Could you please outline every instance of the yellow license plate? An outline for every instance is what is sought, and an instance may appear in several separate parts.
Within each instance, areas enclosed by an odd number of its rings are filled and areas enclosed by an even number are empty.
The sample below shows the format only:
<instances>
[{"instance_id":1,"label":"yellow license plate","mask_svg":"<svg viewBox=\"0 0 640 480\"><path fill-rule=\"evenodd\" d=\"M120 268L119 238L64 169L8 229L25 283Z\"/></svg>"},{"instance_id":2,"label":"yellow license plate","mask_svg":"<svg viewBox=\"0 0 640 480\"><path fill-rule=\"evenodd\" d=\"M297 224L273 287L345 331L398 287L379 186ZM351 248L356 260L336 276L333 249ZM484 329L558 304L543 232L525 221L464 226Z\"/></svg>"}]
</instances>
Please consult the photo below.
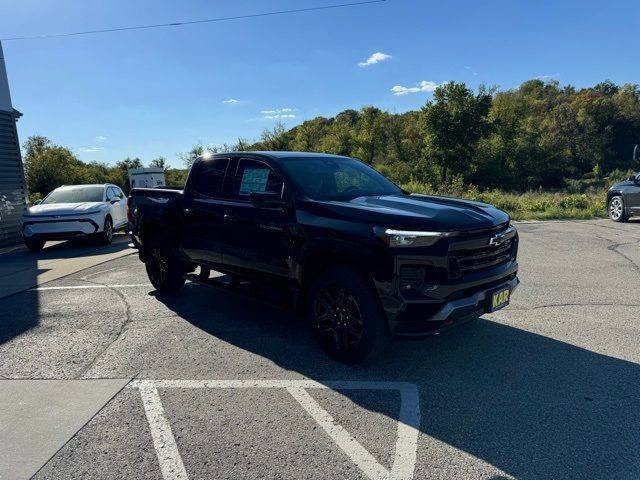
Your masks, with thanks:
<instances>
[{"instance_id":1,"label":"yellow license plate","mask_svg":"<svg viewBox=\"0 0 640 480\"><path fill-rule=\"evenodd\" d=\"M495 291L491 293L490 298L490 312L498 310L505 307L509 304L510 298L510 289L507 287Z\"/></svg>"}]
</instances>

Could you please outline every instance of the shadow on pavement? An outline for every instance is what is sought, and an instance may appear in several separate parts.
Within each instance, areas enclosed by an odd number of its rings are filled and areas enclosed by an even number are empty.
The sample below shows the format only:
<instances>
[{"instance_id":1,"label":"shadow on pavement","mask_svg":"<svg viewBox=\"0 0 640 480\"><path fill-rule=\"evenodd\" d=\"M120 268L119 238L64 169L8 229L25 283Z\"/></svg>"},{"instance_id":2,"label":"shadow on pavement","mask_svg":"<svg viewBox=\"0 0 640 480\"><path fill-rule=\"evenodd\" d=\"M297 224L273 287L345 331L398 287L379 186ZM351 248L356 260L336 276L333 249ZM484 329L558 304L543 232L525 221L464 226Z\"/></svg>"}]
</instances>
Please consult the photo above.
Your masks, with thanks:
<instances>
[{"instance_id":1,"label":"shadow on pavement","mask_svg":"<svg viewBox=\"0 0 640 480\"><path fill-rule=\"evenodd\" d=\"M438 336L416 341L394 341L383 356L365 365L345 366L328 359L317 347L310 331L301 320L276 308L219 287L193 284L175 296L158 297L167 307L198 328L224 341L272 361L284 368L321 382L329 380L373 380L406 381L416 383L421 394L422 433L477 457L517 478L640 478L640 365L606 356L546 337L483 319ZM371 411L377 409L359 397L349 397Z\"/></svg>"},{"instance_id":2,"label":"shadow on pavement","mask_svg":"<svg viewBox=\"0 0 640 480\"><path fill-rule=\"evenodd\" d=\"M82 239L48 243L42 251L36 252L20 249L0 254L0 299L4 299L0 305L0 344L4 343L39 324L39 304L38 295L15 295L20 292L29 289L38 284L38 276L52 269L56 262L93 255L118 252L128 248L129 236L123 234L115 236L112 244L107 246L97 244L90 239Z\"/></svg>"}]
</instances>

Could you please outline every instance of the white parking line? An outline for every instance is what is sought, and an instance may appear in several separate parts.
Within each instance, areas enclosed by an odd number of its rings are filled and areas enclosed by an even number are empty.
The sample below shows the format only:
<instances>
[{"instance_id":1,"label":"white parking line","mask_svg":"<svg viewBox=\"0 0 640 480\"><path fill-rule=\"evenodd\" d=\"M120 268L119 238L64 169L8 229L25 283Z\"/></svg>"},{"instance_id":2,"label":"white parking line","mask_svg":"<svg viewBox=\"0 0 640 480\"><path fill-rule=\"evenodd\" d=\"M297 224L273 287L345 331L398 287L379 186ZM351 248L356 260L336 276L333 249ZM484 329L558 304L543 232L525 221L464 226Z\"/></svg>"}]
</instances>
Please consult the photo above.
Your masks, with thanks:
<instances>
[{"instance_id":1,"label":"white parking line","mask_svg":"<svg viewBox=\"0 0 640 480\"><path fill-rule=\"evenodd\" d=\"M187 474L183 463L177 448L177 445L164 410L157 389L151 385L141 385L140 392L143 402L145 412L150 428L155 450L157 455L164 480L188 480Z\"/></svg>"},{"instance_id":2,"label":"white parking line","mask_svg":"<svg viewBox=\"0 0 640 480\"><path fill-rule=\"evenodd\" d=\"M232 389L255 388L285 388L302 407L323 429L327 434L360 469L370 480L411 480L414 476L420 420L419 397L416 384L401 382L354 381L330 381L321 383L311 380L138 380L130 383L128 387L139 388L149 423L154 445L164 480L187 480L187 474L159 396L158 389L182 389L209 388ZM395 454L391 470L386 469L325 410L311 396L305 389L368 390L399 390L401 399Z\"/></svg>"},{"instance_id":3,"label":"white parking line","mask_svg":"<svg viewBox=\"0 0 640 480\"><path fill-rule=\"evenodd\" d=\"M65 286L40 287L36 287L31 289L33 291L62 290L83 289L115 288L145 287L153 286L149 283L144 284L116 284L94 285Z\"/></svg>"}]
</instances>

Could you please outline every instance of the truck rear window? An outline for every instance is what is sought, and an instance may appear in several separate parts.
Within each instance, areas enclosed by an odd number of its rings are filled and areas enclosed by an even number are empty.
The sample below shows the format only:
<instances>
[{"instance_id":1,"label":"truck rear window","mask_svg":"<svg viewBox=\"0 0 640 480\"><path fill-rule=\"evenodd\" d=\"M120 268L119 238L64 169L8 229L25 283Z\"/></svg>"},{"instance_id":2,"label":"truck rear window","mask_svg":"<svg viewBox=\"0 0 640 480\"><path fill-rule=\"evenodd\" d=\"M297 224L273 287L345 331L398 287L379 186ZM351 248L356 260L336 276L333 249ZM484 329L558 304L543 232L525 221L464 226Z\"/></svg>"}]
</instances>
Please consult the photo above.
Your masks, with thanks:
<instances>
[{"instance_id":1,"label":"truck rear window","mask_svg":"<svg viewBox=\"0 0 640 480\"><path fill-rule=\"evenodd\" d=\"M222 196L222 188L225 175L229 160L228 158L211 158L213 159L203 160L194 165L195 171L191 173L189 180L189 188L195 193L203 196L216 198Z\"/></svg>"}]
</instances>

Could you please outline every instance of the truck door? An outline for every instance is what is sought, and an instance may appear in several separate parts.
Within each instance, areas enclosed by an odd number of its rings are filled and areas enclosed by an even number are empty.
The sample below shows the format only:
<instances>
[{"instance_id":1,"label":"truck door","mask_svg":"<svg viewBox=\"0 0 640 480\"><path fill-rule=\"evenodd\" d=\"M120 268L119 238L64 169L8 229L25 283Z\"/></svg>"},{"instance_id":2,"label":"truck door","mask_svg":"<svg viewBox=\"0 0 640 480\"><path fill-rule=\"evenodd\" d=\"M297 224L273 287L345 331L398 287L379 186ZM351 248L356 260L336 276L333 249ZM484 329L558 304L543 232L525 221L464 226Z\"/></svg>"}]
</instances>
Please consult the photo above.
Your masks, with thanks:
<instances>
[{"instance_id":1,"label":"truck door","mask_svg":"<svg viewBox=\"0 0 640 480\"><path fill-rule=\"evenodd\" d=\"M293 212L278 208L258 208L250 202L250 192L276 192L283 195L284 186L280 177L267 163L253 159L240 159L232 182L228 183L228 199L225 205L223 242L222 247L222 261L225 266L241 272L245 271L250 274L261 273L276 275L283 277L289 277L289 233L288 228L291 224Z\"/></svg>"},{"instance_id":2,"label":"truck door","mask_svg":"<svg viewBox=\"0 0 640 480\"><path fill-rule=\"evenodd\" d=\"M229 158L216 158L199 160L195 165L187 181L181 215L181 224L172 226L180 231L182 251L192 260L213 265L221 263L221 242L223 210L223 202L222 194L225 175L230 162Z\"/></svg>"}]
</instances>

